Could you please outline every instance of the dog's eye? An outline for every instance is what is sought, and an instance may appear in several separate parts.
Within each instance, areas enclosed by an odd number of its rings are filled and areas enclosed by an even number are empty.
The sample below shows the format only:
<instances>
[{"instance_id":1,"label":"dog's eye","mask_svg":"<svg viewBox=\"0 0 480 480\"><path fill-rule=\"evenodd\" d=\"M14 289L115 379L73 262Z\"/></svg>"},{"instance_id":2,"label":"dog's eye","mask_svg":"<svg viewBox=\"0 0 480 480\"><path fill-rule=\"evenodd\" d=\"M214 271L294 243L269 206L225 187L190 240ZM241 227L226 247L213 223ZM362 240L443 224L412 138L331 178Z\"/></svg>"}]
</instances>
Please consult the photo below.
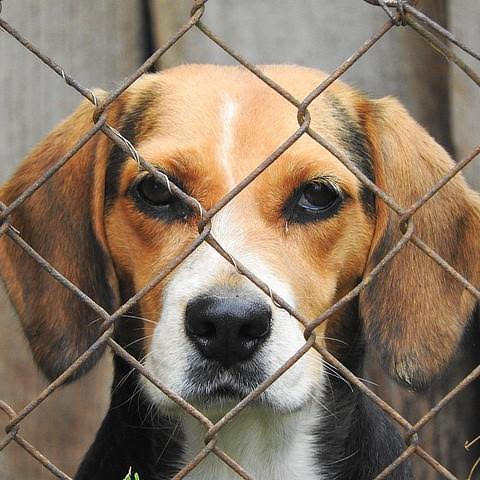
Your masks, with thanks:
<instances>
[{"instance_id":1,"label":"dog's eye","mask_svg":"<svg viewBox=\"0 0 480 480\"><path fill-rule=\"evenodd\" d=\"M136 186L137 191L142 199L143 200L150 205L160 207L169 205L177 199L170 192L167 186L161 183L151 175L147 175L138 182Z\"/></svg>"},{"instance_id":2,"label":"dog's eye","mask_svg":"<svg viewBox=\"0 0 480 480\"><path fill-rule=\"evenodd\" d=\"M339 194L332 186L326 183L319 183L315 182L306 185L298 201L298 206L307 210L318 212L326 212L336 205L339 200Z\"/></svg>"},{"instance_id":3,"label":"dog's eye","mask_svg":"<svg viewBox=\"0 0 480 480\"><path fill-rule=\"evenodd\" d=\"M296 190L287 202L284 209L284 215L288 221L300 223L306 223L325 219L335 214L339 209L344 199L342 191L327 180L319 179L321 180L312 181L304 184L298 188Z\"/></svg>"},{"instance_id":4,"label":"dog's eye","mask_svg":"<svg viewBox=\"0 0 480 480\"><path fill-rule=\"evenodd\" d=\"M171 193L167 185L158 180L152 174L146 174L133 184L130 191L137 208L150 217L164 221L171 222L181 220L185 220L193 214L192 210L177 197ZM186 192L186 190L181 181L177 178L169 176L172 182Z\"/></svg>"}]
</instances>

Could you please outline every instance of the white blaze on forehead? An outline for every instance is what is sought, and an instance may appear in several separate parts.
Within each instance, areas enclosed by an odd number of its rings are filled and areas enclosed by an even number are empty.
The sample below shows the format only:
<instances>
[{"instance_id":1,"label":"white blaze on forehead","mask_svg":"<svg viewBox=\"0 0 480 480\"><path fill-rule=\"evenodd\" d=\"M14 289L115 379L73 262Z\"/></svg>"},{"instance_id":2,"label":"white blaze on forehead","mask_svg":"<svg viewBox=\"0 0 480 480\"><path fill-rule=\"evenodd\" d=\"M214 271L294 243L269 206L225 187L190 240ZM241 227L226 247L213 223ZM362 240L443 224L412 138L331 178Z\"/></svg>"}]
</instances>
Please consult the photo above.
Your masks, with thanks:
<instances>
[{"instance_id":1,"label":"white blaze on forehead","mask_svg":"<svg viewBox=\"0 0 480 480\"><path fill-rule=\"evenodd\" d=\"M226 96L223 100L220 109L220 117L221 127L219 139L218 154L228 180L231 189L235 184L230 157L233 143L234 133L234 121L238 108L238 104L230 97Z\"/></svg>"}]
</instances>

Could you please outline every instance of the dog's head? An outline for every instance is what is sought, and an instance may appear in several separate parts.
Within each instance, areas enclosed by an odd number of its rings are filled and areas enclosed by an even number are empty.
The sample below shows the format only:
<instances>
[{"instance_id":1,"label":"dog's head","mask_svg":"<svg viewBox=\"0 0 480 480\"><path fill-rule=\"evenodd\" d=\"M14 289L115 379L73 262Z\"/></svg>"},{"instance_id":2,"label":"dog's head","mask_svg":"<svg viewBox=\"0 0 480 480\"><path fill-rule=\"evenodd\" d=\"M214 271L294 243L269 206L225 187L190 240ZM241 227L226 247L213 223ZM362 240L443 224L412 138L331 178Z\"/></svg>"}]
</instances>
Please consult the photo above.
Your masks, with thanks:
<instances>
[{"instance_id":1,"label":"dog's head","mask_svg":"<svg viewBox=\"0 0 480 480\"><path fill-rule=\"evenodd\" d=\"M313 319L357 285L393 247L401 236L398 218L336 158L308 136L304 136L213 218L212 234L223 247L305 317ZM101 134L94 137L74 158L11 215L10 221L30 245L92 299L111 312L130 297L196 238L199 216ZM135 353L159 379L190 401L208 403L244 396L304 345L302 326L207 244L203 244L140 301L134 313L140 323L119 319L116 326L123 343L136 343ZM296 108L245 70L230 67L186 66L141 78L108 108L108 122L119 130L151 164L208 210L298 128ZM422 385L443 370L456 348L475 305L474 298L433 261L409 243L362 292L357 304L366 340L391 375L413 386ZM353 162L365 174L406 208L433 186L454 164L443 149L421 128L395 99L370 100L338 81L310 105L311 126ZM2 274L40 368L51 378L59 374L98 337L102 323L94 312L52 278L5 235L0 239ZM413 216L416 234L465 277L479 284L479 252L474 243L480 229L479 200L458 174ZM93 107L85 103L40 144L1 191L1 200L9 204L67 151L92 124ZM262 395L262 400L278 409L292 410L304 404L322 383L324 367L313 349L291 368ZM298 98L304 98L325 76L314 69L282 66L265 68L265 72ZM345 324L353 309L334 315L318 328L318 342ZM151 399L168 408L166 396L147 386Z\"/></svg>"}]
</instances>

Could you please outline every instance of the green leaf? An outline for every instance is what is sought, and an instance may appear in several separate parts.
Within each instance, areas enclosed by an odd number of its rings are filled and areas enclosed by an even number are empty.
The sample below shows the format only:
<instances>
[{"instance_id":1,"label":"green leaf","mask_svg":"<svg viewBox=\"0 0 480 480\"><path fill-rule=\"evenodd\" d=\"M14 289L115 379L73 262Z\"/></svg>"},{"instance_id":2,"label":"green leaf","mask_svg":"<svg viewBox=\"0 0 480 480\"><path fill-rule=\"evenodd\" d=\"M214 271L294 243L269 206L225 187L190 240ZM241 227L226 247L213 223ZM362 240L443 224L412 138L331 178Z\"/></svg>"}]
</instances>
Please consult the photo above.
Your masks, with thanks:
<instances>
[{"instance_id":1,"label":"green leaf","mask_svg":"<svg viewBox=\"0 0 480 480\"><path fill-rule=\"evenodd\" d=\"M123 480L140 480L139 474L137 473L135 473L133 479L132 478L132 471L131 466L129 470L129 471L126 476Z\"/></svg>"}]
</instances>

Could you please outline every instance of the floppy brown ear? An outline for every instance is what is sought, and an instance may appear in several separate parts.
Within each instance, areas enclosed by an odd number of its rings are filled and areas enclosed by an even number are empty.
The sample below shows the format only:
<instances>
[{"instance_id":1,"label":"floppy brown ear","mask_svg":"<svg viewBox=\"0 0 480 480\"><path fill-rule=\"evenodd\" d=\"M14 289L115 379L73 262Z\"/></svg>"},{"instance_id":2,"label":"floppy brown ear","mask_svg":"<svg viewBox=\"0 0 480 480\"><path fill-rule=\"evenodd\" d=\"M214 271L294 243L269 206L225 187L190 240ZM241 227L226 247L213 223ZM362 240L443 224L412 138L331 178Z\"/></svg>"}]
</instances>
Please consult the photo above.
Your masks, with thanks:
<instances>
[{"instance_id":1,"label":"floppy brown ear","mask_svg":"<svg viewBox=\"0 0 480 480\"><path fill-rule=\"evenodd\" d=\"M24 240L28 243L53 266L97 303L110 312L118 305L118 286L103 228L103 211L106 164L111 143L99 132L77 154L25 202L11 214L10 221ZM0 261L1 275L21 321L36 362L49 379L53 379L61 373L98 338L103 320L91 309L49 275L12 240L4 234L0 240ZM8 206L49 167L61 158L93 125L93 107L86 100L77 110L42 141L24 161L11 179L0 191L0 199ZM84 373L94 364L102 352L98 352L77 375ZM113 120L117 117L120 103L116 102L109 113Z\"/></svg>"},{"instance_id":2,"label":"floppy brown ear","mask_svg":"<svg viewBox=\"0 0 480 480\"><path fill-rule=\"evenodd\" d=\"M475 298L436 263L415 246L410 243L386 266L360 296L360 309L371 350L379 355L382 364L394 378L413 387L425 386L446 367L457 347L475 306ZM376 183L403 207L409 207L455 165L449 156L406 111L395 99L387 98L371 102L364 118L367 133L372 149ZM469 188L461 175L457 175L419 210L413 216L416 234L454 268L478 288L480 283L479 266L480 203L478 195ZM369 273L401 237L398 218L382 201L377 199L376 229L365 273Z\"/></svg>"}]
</instances>

